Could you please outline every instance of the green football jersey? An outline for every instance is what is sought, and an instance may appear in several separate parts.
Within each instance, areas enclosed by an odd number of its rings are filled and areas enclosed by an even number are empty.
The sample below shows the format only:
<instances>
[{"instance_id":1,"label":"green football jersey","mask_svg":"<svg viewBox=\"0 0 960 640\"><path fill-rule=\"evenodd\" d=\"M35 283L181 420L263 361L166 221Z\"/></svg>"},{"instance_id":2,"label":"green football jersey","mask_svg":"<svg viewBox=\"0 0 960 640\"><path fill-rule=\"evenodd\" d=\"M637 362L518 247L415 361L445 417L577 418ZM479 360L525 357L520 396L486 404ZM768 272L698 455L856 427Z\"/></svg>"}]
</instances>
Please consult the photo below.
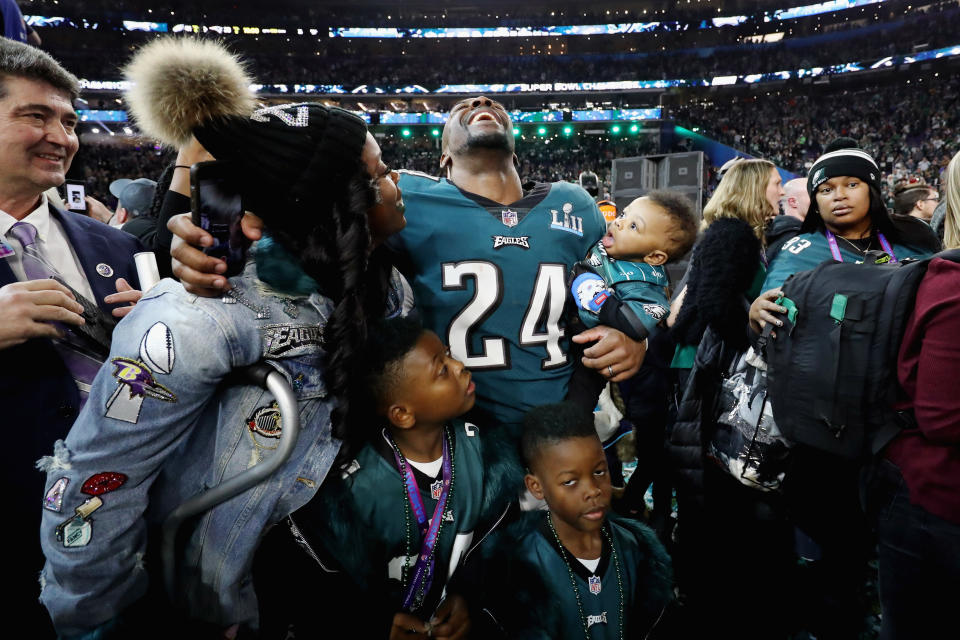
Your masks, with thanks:
<instances>
[{"instance_id":1,"label":"green football jersey","mask_svg":"<svg viewBox=\"0 0 960 640\"><path fill-rule=\"evenodd\" d=\"M765 291L779 287L794 273L813 269L823 262L833 259L829 244L824 233L818 231L795 236L783 244L781 250L769 266L766 278L761 291ZM899 244L893 244L892 248L898 261L908 258L921 259L927 257L931 253ZM863 260L863 256L851 250L847 242L840 241L837 246L844 262L859 263Z\"/></svg>"},{"instance_id":2,"label":"green football jersey","mask_svg":"<svg viewBox=\"0 0 960 640\"><path fill-rule=\"evenodd\" d=\"M605 539L599 563L594 571L590 570L555 541L546 523L521 540L519 553L540 569L544 582L549 590L549 598L557 605L559 629L543 629L549 638L579 639L584 637L584 624L593 640L605 639L616 640L620 638L620 610L629 611L634 599L636 565L632 548L637 544L626 531L608 522L617 556L617 564ZM630 638L628 620L624 620L624 638ZM579 596L580 608L573 590L574 585L571 581L571 572Z\"/></svg>"},{"instance_id":3,"label":"green football jersey","mask_svg":"<svg viewBox=\"0 0 960 640\"><path fill-rule=\"evenodd\" d=\"M352 527L331 525L322 535L322 546L343 565L349 564L351 558L374 566L343 566L344 571L387 585L385 589L399 612L403 596L401 592L401 572L406 569L409 579L421 548L422 542L416 519L410 506L392 448L385 434L381 434L374 442L365 446L346 470L343 484L332 485L346 494L334 496L345 504L347 513L351 514ZM435 549L434 579L421 607L416 613L426 619L440 602L444 587L471 544L482 506L484 469L479 429L471 423L456 419L449 428L453 438L453 484ZM439 485L434 486L442 477L442 471L430 478L414 467L414 473L427 518L432 520L439 498ZM360 555L348 550L361 539L353 527L362 527L364 538L373 538L365 554Z\"/></svg>"},{"instance_id":4,"label":"green football jersey","mask_svg":"<svg viewBox=\"0 0 960 640\"><path fill-rule=\"evenodd\" d=\"M563 400L573 366L568 355L569 340L563 316L567 275L572 267L605 232L605 221L591 197L579 186L569 183L539 184L519 201L505 206L463 191L445 179L401 171L400 185L407 208L407 227L387 242L407 260L417 306L427 327L436 332L458 358L471 370L477 385L478 406L490 412L499 423L517 423L532 406Z\"/></svg>"}]
</instances>

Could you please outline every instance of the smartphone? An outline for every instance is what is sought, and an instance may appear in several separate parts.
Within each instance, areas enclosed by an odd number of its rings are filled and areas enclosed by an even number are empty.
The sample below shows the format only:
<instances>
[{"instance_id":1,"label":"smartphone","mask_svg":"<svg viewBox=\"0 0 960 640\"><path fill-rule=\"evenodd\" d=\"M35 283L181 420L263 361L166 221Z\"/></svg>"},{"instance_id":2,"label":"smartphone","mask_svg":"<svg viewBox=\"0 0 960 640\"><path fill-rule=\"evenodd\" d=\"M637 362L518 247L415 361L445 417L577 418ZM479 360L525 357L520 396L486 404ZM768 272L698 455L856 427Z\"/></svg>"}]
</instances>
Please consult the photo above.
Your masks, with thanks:
<instances>
[{"instance_id":1,"label":"smartphone","mask_svg":"<svg viewBox=\"0 0 960 640\"><path fill-rule=\"evenodd\" d=\"M249 242L240 230L240 223L244 210L239 188L235 177L238 173L230 162L211 161L193 164L191 168L191 198L193 223L205 230L213 236L214 242L212 246L204 248L205 254L222 259L228 264L225 274L228 278L242 271Z\"/></svg>"},{"instance_id":2,"label":"smartphone","mask_svg":"<svg viewBox=\"0 0 960 640\"><path fill-rule=\"evenodd\" d=\"M65 203L68 209L74 211L86 211L87 207L85 199L85 183L81 181L68 179L65 183Z\"/></svg>"},{"instance_id":3,"label":"smartphone","mask_svg":"<svg viewBox=\"0 0 960 640\"><path fill-rule=\"evenodd\" d=\"M72 332L79 340L70 341L73 347L103 360L109 356L112 332L118 321L111 316L106 314L92 301L82 295L66 282L58 273L51 277L68 289L83 308L81 314L84 319L85 323L78 326L55 323L62 330Z\"/></svg>"}]
</instances>

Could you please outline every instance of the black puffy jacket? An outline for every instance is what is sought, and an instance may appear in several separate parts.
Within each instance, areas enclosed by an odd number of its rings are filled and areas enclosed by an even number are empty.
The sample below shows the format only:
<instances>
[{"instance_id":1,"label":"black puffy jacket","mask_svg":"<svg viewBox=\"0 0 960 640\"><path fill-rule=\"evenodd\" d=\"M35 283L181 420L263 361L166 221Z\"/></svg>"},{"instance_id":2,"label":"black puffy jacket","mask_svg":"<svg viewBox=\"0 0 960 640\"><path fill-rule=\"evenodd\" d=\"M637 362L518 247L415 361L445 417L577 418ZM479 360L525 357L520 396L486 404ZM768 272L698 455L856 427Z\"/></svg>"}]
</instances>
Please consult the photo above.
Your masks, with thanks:
<instances>
[{"instance_id":1,"label":"black puffy jacket","mask_svg":"<svg viewBox=\"0 0 960 640\"><path fill-rule=\"evenodd\" d=\"M748 305L746 294L754 280L760 260L760 244L747 224L737 219L719 219L709 227L695 249L687 286L687 294L671 335L682 344L698 344L698 350L679 403L677 417L668 437L668 454L678 488L685 496L684 500L702 501L706 442L713 432L717 398L722 374L728 370L733 358L749 346Z\"/></svg>"}]
</instances>

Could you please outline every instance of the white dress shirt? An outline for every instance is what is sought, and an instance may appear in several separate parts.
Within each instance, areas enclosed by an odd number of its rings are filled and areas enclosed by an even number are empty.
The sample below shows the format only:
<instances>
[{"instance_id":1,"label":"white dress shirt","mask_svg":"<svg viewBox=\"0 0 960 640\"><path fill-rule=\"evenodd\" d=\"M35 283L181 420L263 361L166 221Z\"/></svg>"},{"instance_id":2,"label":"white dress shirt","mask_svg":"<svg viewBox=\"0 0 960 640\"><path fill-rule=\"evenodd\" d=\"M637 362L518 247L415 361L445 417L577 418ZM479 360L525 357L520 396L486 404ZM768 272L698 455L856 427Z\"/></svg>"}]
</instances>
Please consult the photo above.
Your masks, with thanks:
<instances>
[{"instance_id":1,"label":"white dress shirt","mask_svg":"<svg viewBox=\"0 0 960 640\"><path fill-rule=\"evenodd\" d=\"M59 222L49 213L47 197L44 193L40 198L39 206L21 220L32 224L37 230L37 248L53 269L62 276L67 283L94 303L101 302L94 299L92 289L88 283L78 258L72 247L66 234ZM27 280L22 266L21 257L23 249L19 242L9 234L10 228L19 221L6 212L0 209L0 238L14 249L15 253L4 258L19 281Z\"/></svg>"}]
</instances>

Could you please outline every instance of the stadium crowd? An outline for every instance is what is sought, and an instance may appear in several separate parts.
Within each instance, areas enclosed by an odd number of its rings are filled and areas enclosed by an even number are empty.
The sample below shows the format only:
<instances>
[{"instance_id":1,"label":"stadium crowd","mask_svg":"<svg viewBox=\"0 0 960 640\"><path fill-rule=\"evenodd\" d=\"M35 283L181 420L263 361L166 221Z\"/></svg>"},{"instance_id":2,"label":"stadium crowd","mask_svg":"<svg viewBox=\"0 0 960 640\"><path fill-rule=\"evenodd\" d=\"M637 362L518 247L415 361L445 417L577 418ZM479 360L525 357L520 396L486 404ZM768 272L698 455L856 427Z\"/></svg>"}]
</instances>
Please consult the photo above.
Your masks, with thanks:
<instances>
[{"instance_id":1,"label":"stadium crowd","mask_svg":"<svg viewBox=\"0 0 960 640\"><path fill-rule=\"evenodd\" d=\"M389 65L392 55L381 45L327 43L315 54L312 50L300 56L280 55L267 43L235 43L252 56L256 76L274 78L287 83L301 82L398 87L417 84L429 87L447 84L452 77L459 83L574 82L594 82L627 80L710 79L717 75L769 73L858 62L872 62L891 55L902 55L954 45L960 20L960 10L954 5L896 21L870 26L846 25L827 35L793 35L790 39L774 43L747 44L731 39L708 45L693 43L687 46L671 37L669 50L662 51L662 42L646 47L635 36L626 43L594 44L589 50L549 55L511 55L484 49L470 56L437 56L438 47L418 48L404 44L404 66Z\"/></svg>"},{"instance_id":2,"label":"stadium crowd","mask_svg":"<svg viewBox=\"0 0 960 640\"><path fill-rule=\"evenodd\" d=\"M3 474L14 507L6 532L19 543L8 564L9 601L23 635L88 640L167 637L254 638L384 637L399 639L748 637L778 640L944 637L960 585L960 353L955 342L960 323L960 82L952 74L903 72L871 87L795 86L769 92L706 91L663 95L664 117L751 156L712 170L702 216L681 193L658 188L610 212L609 173L612 159L669 152L663 127L621 136L582 124L575 134L516 132L505 106L485 95L453 103L441 133L408 137L321 102L257 105L249 85L272 73L208 38L170 37L137 41L118 73L131 82L125 100L141 138L84 138L75 108L88 49L59 62L35 46L0 37L0 394L23 445L10 450ZM919 33L947 39L956 9L935 17L909 17L880 43L849 41L850 47L879 56ZM76 213L60 206L80 200L70 176L102 202ZM378 67L355 50L336 74ZM437 72L467 83L473 71L452 63ZM780 48L769 65L815 52ZM671 283L666 270L685 262L684 278ZM596 172L599 184L575 184L581 172ZM927 223L940 199L943 225ZM804 177L783 184L778 167Z\"/></svg>"},{"instance_id":3,"label":"stadium crowd","mask_svg":"<svg viewBox=\"0 0 960 640\"><path fill-rule=\"evenodd\" d=\"M763 12L784 8L779 0L741 0L722 2L706 0L689 7L679 5L658 10L626 8L616 3L604 3L588 8L578 5L557 6L554 10L526 9L502 0L489 3L490 12L482 13L454 6L408 6L398 3L385 12L383 8L333 2L322 7L306 6L294 0L279 0L276 5L277 13L270 17L279 24L328 26L332 27L355 26L381 27L385 25L404 27L472 27L497 25L527 27L534 23L546 25L603 24L614 22L645 21L644 16L686 24L686 28L698 26L703 21L722 15L746 14L754 22L763 22ZM171 0L164 9L193 22L201 22L212 14L221 15L242 9L229 0L211 0L202 9L187 0ZM120 7L108 0L91 0L83 6L110 20L119 15L126 19L147 19L152 13L151 9L138 6L134 8ZM24 0L21 4L25 14L44 15L71 15L70 9L57 0ZM900 8L899 0L893 7Z\"/></svg>"},{"instance_id":4,"label":"stadium crowd","mask_svg":"<svg viewBox=\"0 0 960 640\"><path fill-rule=\"evenodd\" d=\"M804 175L822 150L824 141L840 136L852 137L880 162L886 186L892 188L895 182L916 174L930 184L942 184L942 174L960 139L960 116L956 109L960 95L960 83L953 75L922 77L908 77L904 92L875 86L839 91L830 88L806 92L786 90L719 101L694 99L672 107L668 111L676 120L688 127L696 127L705 135L757 157L767 158L788 171Z\"/></svg>"},{"instance_id":5,"label":"stadium crowd","mask_svg":"<svg viewBox=\"0 0 960 640\"><path fill-rule=\"evenodd\" d=\"M428 87L442 86L455 77L457 83L588 82L628 80L709 79L717 75L769 73L858 62L872 62L890 55L906 55L956 44L955 37L960 21L960 10L955 3L941 3L906 16L873 24L869 21L837 22L830 33L823 33L819 22L791 29L789 38L773 43L749 44L730 34L718 34L712 41L694 40L691 35L670 34L669 49L646 34L600 37L583 43L571 37L548 52L536 41L519 46L507 37L493 51L481 42L459 42L454 39L429 39L420 41L326 38L304 40L298 37L266 36L255 39L244 36L225 36L231 47L247 59L254 77L277 83L335 84L398 87L416 84ZM80 77L99 80L119 79L119 65L104 65L103 61L113 50L126 49L151 40L154 34L109 30L91 31L64 27L44 30L49 44ZM396 57L402 57L404 65L391 64Z\"/></svg>"}]
</instances>

